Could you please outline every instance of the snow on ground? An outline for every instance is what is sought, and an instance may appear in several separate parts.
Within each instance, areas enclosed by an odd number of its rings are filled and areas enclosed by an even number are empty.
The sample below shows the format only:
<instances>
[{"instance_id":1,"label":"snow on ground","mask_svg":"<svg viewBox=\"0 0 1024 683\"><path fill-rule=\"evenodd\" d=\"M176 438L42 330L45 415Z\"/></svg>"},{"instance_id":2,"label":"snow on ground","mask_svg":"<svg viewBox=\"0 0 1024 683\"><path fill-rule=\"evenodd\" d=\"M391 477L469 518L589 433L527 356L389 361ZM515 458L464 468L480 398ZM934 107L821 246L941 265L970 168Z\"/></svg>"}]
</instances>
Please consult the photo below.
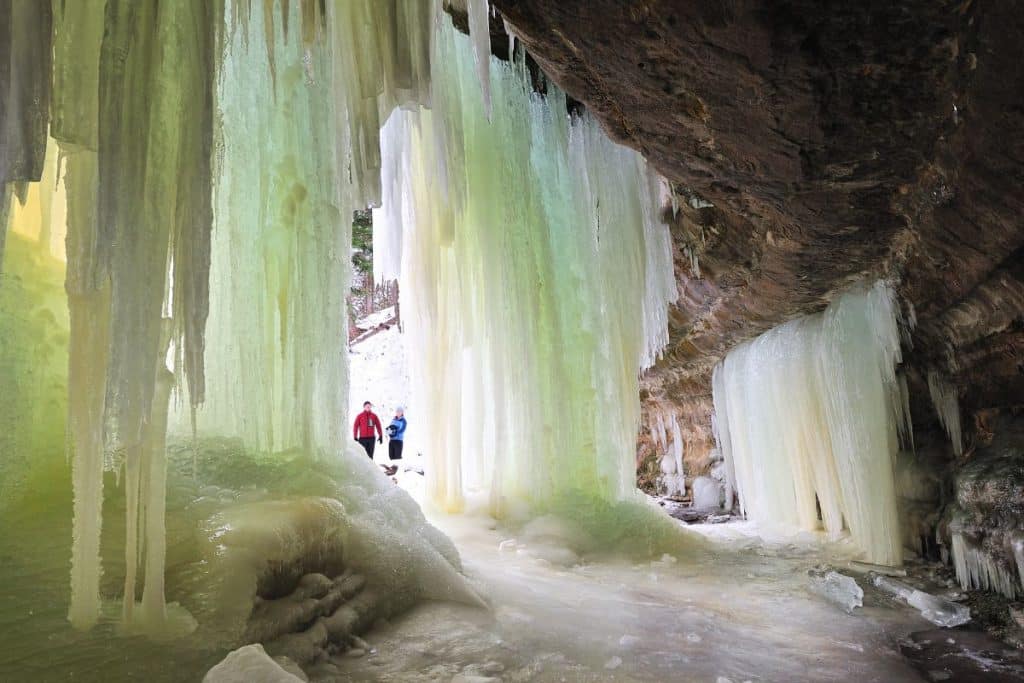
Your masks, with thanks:
<instances>
[{"instance_id":1,"label":"snow on ground","mask_svg":"<svg viewBox=\"0 0 1024 683\"><path fill-rule=\"evenodd\" d=\"M356 327L362 330L368 330L385 323L395 317L395 308L392 306L377 311L357 320Z\"/></svg>"}]
</instances>

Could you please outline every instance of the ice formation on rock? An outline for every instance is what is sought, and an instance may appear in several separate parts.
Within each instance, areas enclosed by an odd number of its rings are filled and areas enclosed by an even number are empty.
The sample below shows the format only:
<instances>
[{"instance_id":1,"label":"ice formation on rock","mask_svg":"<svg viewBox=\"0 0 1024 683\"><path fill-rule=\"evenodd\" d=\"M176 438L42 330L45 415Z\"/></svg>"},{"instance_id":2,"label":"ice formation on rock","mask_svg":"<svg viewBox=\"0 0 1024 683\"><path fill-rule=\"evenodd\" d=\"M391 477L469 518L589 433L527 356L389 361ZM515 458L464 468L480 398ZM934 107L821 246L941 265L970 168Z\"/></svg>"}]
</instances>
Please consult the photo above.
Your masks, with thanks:
<instances>
[{"instance_id":1,"label":"ice formation on rock","mask_svg":"<svg viewBox=\"0 0 1024 683\"><path fill-rule=\"evenodd\" d=\"M787 524L813 530L822 527L835 539L846 528L868 561L897 566L903 559L894 488L893 459L898 449L898 437L910 422L904 414L894 369L901 359L898 311L892 290L882 282L841 295L823 313L786 323L731 351L713 375L713 385L719 443L729 468L733 468L741 504L748 517L763 522Z\"/></svg>"},{"instance_id":2,"label":"ice formation on rock","mask_svg":"<svg viewBox=\"0 0 1024 683\"><path fill-rule=\"evenodd\" d=\"M954 519L950 529L952 537L951 558L959 583L964 590L990 590L995 591L1011 599L1015 599L1021 592L1020 551L1015 544L1012 552L1018 567L1009 567L998 557L975 545L963 532L958 521Z\"/></svg>"},{"instance_id":3,"label":"ice formation on rock","mask_svg":"<svg viewBox=\"0 0 1024 683\"><path fill-rule=\"evenodd\" d=\"M676 298L668 233L658 216L659 182L638 154L610 142L591 118L567 116L564 96L551 85L547 97L532 94L524 63L487 60L492 105L489 122L477 90L473 47L444 26L435 38L434 72L431 110L397 111L384 127L384 209L375 214L375 228L393 233L387 244L401 245L403 311L410 347L422 355L412 374L414 404L427 408L424 418L430 495L446 509L460 509L467 489L487 491L492 511L502 515L514 501L544 502L575 490L610 501L629 496L634 491L633 452L639 424L638 374L652 363L667 337L667 303ZM394 264L394 255L374 255Z\"/></svg>"},{"instance_id":4,"label":"ice formation on rock","mask_svg":"<svg viewBox=\"0 0 1024 683\"><path fill-rule=\"evenodd\" d=\"M947 382L938 371L933 370L928 373L928 384L930 396L940 422L950 439L955 455L960 456L963 452L963 443L959 404L956 387Z\"/></svg>"}]
</instances>

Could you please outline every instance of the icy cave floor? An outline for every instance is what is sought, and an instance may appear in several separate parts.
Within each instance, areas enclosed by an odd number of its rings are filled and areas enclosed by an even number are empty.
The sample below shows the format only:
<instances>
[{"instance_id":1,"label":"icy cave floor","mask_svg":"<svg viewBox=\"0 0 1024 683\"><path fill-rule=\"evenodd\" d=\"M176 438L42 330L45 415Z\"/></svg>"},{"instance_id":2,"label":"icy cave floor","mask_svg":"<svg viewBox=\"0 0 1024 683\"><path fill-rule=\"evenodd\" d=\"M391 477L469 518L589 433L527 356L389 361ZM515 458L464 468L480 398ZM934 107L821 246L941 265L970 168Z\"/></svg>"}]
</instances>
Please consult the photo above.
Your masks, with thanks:
<instances>
[{"instance_id":1,"label":"icy cave floor","mask_svg":"<svg viewBox=\"0 0 1024 683\"><path fill-rule=\"evenodd\" d=\"M803 543L753 542L745 525L716 525L714 545L692 557L633 563L605 558L568 567L549 560L553 552L510 537L485 518L427 515L430 520L453 538L462 555L467 573L491 603L490 611L436 603L424 604L390 623L380 624L366 638L372 649L308 671L312 680L400 681L650 681L842 681L1017 680L1013 666L995 661L992 641L967 629L937 630L911 609L898 604L871 586L864 575L852 574L865 589L864 606L851 614L809 591L808 571L822 562L822 549ZM407 471L399 480L416 494L418 475ZM922 656L916 665L902 651L921 643Z\"/></svg>"},{"instance_id":2,"label":"icy cave floor","mask_svg":"<svg viewBox=\"0 0 1024 683\"><path fill-rule=\"evenodd\" d=\"M579 558L552 543L504 530L485 515L449 516L424 506L428 519L455 540L467 573L491 603L491 611L439 603L425 603L389 623L380 623L366 638L372 650L352 653L308 671L312 681L509 681L847 681L1024 680L1020 656L970 626L942 630L872 586L864 567L852 571L843 546L825 545L815 534L770 533L745 522L682 526L712 541L689 556L642 561ZM369 398L389 410L392 403L407 403L403 338L395 327L352 346L352 403ZM808 571L827 564L856 579L864 589L863 605L850 613L811 591ZM409 406L410 428L405 460L395 480L423 504L422 460L416 456L416 406ZM386 462L379 449L376 462Z\"/></svg>"}]
</instances>

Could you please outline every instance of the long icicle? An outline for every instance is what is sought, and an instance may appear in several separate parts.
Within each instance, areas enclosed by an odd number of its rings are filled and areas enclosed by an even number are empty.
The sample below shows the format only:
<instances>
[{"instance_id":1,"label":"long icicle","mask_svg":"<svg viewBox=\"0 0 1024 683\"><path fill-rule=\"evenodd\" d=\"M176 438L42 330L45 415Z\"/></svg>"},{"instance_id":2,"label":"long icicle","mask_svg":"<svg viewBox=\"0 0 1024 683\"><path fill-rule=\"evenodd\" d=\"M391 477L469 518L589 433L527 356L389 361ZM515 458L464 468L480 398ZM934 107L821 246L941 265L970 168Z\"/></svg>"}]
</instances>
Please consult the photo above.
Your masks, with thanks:
<instances>
[{"instance_id":1,"label":"long icicle","mask_svg":"<svg viewBox=\"0 0 1024 683\"><path fill-rule=\"evenodd\" d=\"M99 587L101 575L100 542L102 517L104 453L104 431L103 427L110 326L109 241L104 239L97 213L98 189L98 121L99 65L104 26L104 0L86 0L61 4L54 18L54 96L52 102L51 133L60 145L66 169L64 181L67 190L66 283L70 321L68 392L68 437L74 490L70 620L74 627L84 629L96 624L100 611Z\"/></svg>"}]
</instances>

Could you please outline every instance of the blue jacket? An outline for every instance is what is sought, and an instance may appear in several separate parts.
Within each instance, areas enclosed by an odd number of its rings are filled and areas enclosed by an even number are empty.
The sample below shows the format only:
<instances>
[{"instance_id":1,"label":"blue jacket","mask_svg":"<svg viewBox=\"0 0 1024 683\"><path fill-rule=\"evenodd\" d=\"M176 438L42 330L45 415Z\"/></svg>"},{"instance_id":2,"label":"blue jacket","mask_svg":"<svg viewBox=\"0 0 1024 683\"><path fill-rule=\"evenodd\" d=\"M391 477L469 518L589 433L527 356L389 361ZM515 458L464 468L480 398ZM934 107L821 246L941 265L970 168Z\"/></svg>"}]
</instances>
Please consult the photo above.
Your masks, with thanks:
<instances>
[{"instance_id":1,"label":"blue jacket","mask_svg":"<svg viewBox=\"0 0 1024 683\"><path fill-rule=\"evenodd\" d=\"M404 433L406 429L407 423L406 419L404 417L397 417L393 418L388 428L388 432L391 440L402 441L404 438Z\"/></svg>"}]
</instances>

